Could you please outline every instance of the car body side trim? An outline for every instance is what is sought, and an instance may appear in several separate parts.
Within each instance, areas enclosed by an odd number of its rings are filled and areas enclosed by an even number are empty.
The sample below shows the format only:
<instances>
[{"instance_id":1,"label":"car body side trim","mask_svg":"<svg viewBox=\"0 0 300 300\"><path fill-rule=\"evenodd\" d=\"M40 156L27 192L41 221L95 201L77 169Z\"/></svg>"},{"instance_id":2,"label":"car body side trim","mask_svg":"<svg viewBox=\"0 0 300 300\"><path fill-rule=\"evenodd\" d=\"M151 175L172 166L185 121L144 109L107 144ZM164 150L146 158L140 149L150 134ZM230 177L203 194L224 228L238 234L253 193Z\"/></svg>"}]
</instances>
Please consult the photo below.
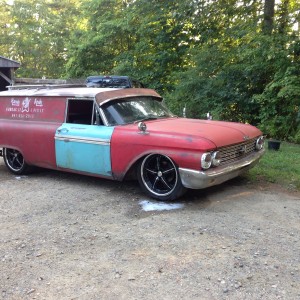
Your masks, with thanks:
<instances>
[{"instance_id":1,"label":"car body side trim","mask_svg":"<svg viewBox=\"0 0 300 300\"><path fill-rule=\"evenodd\" d=\"M110 145L110 140L104 139L88 138L82 138L75 136L55 136L55 140L62 141L79 142L84 143L95 144L106 145Z\"/></svg>"}]
</instances>

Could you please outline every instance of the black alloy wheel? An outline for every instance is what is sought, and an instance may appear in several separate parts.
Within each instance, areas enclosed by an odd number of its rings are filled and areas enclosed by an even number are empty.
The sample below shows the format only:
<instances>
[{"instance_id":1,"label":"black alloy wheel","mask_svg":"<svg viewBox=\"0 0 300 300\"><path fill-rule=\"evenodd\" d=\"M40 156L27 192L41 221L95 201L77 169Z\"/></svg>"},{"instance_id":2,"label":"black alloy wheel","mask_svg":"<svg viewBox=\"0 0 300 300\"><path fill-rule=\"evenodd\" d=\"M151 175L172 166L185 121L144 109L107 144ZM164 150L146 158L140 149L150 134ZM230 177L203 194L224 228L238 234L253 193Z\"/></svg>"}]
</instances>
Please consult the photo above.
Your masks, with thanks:
<instances>
[{"instance_id":1,"label":"black alloy wheel","mask_svg":"<svg viewBox=\"0 0 300 300\"><path fill-rule=\"evenodd\" d=\"M10 171L15 174L20 175L28 173L30 168L29 167L27 163L25 161L23 156L19 151L14 149L4 148L3 151L3 156L5 164Z\"/></svg>"},{"instance_id":2,"label":"black alloy wheel","mask_svg":"<svg viewBox=\"0 0 300 300\"><path fill-rule=\"evenodd\" d=\"M176 199L184 193L185 189L182 185L178 170L176 166L172 160L168 156L157 154L150 154L142 161L139 167L138 178L142 189L152 197L159 200L168 201Z\"/></svg>"}]
</instances>

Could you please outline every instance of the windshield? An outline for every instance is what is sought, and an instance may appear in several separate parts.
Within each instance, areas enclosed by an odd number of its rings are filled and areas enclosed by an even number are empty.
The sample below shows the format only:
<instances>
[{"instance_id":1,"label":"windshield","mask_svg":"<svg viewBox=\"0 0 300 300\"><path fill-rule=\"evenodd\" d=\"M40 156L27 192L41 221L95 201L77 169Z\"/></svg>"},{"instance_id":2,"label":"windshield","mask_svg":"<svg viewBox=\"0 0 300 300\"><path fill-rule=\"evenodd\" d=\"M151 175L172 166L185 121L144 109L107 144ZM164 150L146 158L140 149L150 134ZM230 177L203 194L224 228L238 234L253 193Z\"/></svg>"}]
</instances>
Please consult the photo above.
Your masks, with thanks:
<instances>
[{"instance_id":1,"label":"windshield","mask_svg":"<svg viewBox=\"0 0 300 300\"><path fill-rule=\"evenodd\" d=\"M102 106L103 111L109 126L120 125L133 123L141 121L152 120L163 118L174 117L174 115L168 111L161 102L158 101L151 97L135 97L124 100L124 98L106 105Z\"/></svg>"}]
</instances>

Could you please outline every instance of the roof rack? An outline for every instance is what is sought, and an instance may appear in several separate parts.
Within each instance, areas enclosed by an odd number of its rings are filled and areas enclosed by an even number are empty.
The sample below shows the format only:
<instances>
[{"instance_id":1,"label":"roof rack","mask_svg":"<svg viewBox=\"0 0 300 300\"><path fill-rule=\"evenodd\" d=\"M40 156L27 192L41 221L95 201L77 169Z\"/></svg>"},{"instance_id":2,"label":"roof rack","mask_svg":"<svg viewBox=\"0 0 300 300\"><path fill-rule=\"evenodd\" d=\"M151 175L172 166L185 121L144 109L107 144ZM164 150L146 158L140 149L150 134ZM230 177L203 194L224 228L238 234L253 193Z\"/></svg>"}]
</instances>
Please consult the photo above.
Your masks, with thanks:
<instances>
[{"instance_id":1,"label":"roof rack","mask_svg":"<svg viewBox=\"0 0 300 300\"><path fill-rule=\"evenodd\" d=\"M85 79L62 79L30 78L15 78L14 80L14 84L7 86L7 89L10 90L32 89L47 89L64 88L77 87L81 87L85 86Z\"/></svg>"},{"instance_id":2,"label":"roof rack","mask_svg":"<svg viewBox=\"0 0 300 300\"><path fill-rule=\"evenodd\" d=\"M86 85L84 84L38 84L34 85L17 85L7 86L7 89L10 90L22 90L27 89L25 90L36 89L36 90L43 89L48 89L65 88L86 87Z\"/></svg>"}]
</instances>

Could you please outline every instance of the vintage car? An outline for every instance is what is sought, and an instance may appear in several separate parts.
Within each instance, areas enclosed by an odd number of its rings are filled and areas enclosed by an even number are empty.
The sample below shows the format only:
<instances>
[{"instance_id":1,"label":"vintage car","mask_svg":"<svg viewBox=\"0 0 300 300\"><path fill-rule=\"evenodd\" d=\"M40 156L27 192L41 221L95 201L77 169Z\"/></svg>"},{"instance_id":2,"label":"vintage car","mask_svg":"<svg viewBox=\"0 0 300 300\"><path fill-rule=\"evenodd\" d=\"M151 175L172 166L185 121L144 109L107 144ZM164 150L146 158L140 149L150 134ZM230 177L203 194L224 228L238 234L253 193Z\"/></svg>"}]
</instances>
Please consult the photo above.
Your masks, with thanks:
<instances>
[{"instance_id":1,"label":"vintage car","mask_svg":"<svg viewBox=\"0 0 300 300\"><path fill-rule=\"evenodd\" d=\"M250 125L230 122L181 118L170 113L162 103L162 98L155 90L134 88L125 89L105 88L85 88L51 88L4 91L0 93L0 148L3 148L3 158L6 165L11 172L19 175L28 173L34 166L83 174L121 181L131 177L137 179L142 189L150 196L159 200L167 201L176 199L184 193L186 189L201 189L219 184L239 175L255 165L264 153L264 140L260 130Z\"/></svg>"}]
</instances>

